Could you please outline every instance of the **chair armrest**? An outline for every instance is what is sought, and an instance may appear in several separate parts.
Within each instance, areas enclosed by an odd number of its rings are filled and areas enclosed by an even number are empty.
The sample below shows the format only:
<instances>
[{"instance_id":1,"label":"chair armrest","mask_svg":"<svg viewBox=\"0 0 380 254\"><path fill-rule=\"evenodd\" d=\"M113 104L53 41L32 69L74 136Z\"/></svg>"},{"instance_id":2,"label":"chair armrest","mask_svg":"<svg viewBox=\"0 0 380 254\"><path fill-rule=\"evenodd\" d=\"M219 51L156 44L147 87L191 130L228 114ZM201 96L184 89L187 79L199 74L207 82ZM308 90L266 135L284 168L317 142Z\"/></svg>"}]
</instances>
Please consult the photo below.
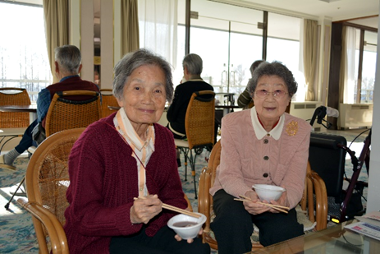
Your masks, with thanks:
<instances>
[{"instance_id":1,"label":"chair armrest","mask_svg":"<svg viewBox=\"0 0 380 254\"><path fill-rule=\"evenodd\" d=\"M205 225L203 231L202 239L203 243L208 243L212 249L219 249L216 241L211 235L210 222L211 224L211 213L213 202L212 197L209 193L209 190L211 187L213 173L212 175L212 169L207 167L203 167L201 175L199 180L199 184L198 207L198 211L206 216L206 220Z\"/></svg>"},{"instance_id":2,"label":"chair armrest","mask_svg":"<svg viewBox=\"0 0 380 254\"><path fill-rule=\"evenodd\" d=\"M49 211L39 204L35 203L29 203L26 198L20 198L16 201L32 215L33 223L34 224L40 249L40 253L48 253L47 243L46 243L44 230L41 224L41 222L44 226L50 239L52 253L69 253L66 236L62 226L54 214Z\"/></svg>"},{"instance_id":3,"label":"chair armrest","mask_svg":"<svg viewBox=\"0 0 380 254\"><path fill-rule=\"evenodd\" d=\"M198 212L202 213L203 214L207 217L205 224L205 231L209 231L210 230L209 225L210 227L210 210L211 200L212 198L210 194L209 195L209 190L211 186L211 170L208 169L208 167L204 167L202 170L199 181L199 186L198 207Z\"/></svg>"},{"instance_id":4,"label":"chair armrest","mask_svg":"<svg viewBox=\"0 0 380 254\"><path fill-rule=\"evenodd\" d=\"M314 171L312 171L310 177L313 183L316 197L316 213L317 227L316 225L317 230L321 230L326 228L327 226L328 203L327 198L327 193L326 186L322 178Z\"/></svg>"}]
</instances>

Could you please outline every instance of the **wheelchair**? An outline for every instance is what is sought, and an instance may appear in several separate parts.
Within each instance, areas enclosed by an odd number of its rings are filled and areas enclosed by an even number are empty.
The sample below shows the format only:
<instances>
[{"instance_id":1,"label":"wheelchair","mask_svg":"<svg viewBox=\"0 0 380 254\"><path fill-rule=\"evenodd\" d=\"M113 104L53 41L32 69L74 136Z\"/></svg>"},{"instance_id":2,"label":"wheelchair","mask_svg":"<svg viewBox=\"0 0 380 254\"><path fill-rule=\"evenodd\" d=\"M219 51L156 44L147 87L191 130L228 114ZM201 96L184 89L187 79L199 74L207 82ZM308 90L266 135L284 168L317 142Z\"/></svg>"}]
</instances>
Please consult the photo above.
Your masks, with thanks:
<instances>
[{"instance_id":1,"label":"wheelchair","mask_svg":"<svg viewBox=\"0 0 380 254\"><path fill-rule=\"evenodd\" d=\"M346 137L324 133L311 133L309 153L309 161L312 168L325 181L328 198L328 220L337 223L343 222L354 218L354 216L359 216L365 214L365 209L362 204L363 192L364 188L368 187L368 183L358 180L359 176L364 165L365 165L368 176L369 170L369 166L371 139L371 128L360 133L354 140L364 133L370 131L365 139L364 145L358 158L353 151L347 145ZM322 106L315 110L313 117L310 121L312 127L315 120L327 129L332 125L323 119L326 115L326 107ZM346 154L350 155L353 172L351 176L347 177L345 170ZM343 181L348 181L348 186L343 188Z\"/></svg>"}]
</instances>

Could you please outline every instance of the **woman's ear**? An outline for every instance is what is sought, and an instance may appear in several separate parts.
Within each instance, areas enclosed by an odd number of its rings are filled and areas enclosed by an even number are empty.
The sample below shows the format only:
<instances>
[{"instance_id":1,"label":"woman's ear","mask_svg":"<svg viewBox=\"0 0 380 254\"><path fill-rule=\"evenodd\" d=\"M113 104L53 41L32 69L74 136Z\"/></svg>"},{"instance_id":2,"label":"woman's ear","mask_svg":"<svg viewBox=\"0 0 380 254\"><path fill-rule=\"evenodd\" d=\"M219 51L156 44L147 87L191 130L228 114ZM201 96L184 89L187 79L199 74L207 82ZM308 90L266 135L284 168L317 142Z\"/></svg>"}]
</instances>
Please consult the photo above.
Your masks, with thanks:
<instances>
[{"instance_id":1,"label":"woman's ear","mask_svg":"<svg viewBox=\"0 0 380 254\"><path fill-rule=\"evenodd\" d=\"M124 99L120 100L117 98L116 99L117 101L119 106L122 107L124 106Z\"/></svg>"}]
</instances>

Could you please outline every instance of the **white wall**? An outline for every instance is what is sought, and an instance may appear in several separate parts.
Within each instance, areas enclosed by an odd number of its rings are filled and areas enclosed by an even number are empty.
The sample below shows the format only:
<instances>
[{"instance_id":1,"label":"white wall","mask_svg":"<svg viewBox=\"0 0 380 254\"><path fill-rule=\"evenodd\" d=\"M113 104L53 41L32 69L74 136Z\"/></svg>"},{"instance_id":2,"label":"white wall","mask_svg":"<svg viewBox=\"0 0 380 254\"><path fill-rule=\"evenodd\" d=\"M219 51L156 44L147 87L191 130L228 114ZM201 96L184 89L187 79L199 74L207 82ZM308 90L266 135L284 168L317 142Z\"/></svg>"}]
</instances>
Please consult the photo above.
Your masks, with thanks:
<instances>
[{"instance_id":1,"label":"white wall","mask_svg":"<svg viewBox=\"0 0 380 254\"><path fill-rule=\"evenodd\" d=\"M372 145L371 154L369 178L369 185L367 201L367 213L373 211L380 211L380 185L378 181L380 180L380 156L376 156L380 153L380 117L373 117L372 129ZM377 63L375 81L374 97L373 110L373 116L379 115L380 113L380 57L380 46L378 43L377 50ZM378 40L380 43L380 33L378 33ZM379 20L379 28L380 26L380 18Z\"/></svg>"}]
</instances>

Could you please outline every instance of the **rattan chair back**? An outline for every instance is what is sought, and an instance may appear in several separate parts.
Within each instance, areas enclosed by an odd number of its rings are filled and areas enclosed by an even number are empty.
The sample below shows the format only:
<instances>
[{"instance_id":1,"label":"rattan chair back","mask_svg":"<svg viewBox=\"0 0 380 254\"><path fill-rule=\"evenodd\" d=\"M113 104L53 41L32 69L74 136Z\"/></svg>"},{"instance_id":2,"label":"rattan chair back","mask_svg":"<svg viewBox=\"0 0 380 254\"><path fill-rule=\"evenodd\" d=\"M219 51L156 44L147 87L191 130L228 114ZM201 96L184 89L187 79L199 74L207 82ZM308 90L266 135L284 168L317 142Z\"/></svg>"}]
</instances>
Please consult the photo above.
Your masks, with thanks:
<instances>
[{"instance_id":1,"label":"rattan chair back","mask_svg":"<svg viewBox=\"0 0 380 254\"><path fill-rule=\"evenodd\" d=\"M58 132L50 136L39 145L31 158L26 171L26 186L28 201L26 202L21 198L17 201L24 206L32 215L35 230L40 249L40 253L49 253L48 246L51 245L51 250L55 253L68 253L67 239L63 227L65 220L64 213L69 204L66 199L66 192L70 182L68 171L68 159L73 145L86 128L78 128ZM46 239L47 234L51 244L47 244Z\"/></svg>"},{"instance_id":2,"label":"rattan chair back","mask_svg":"<svg viewBox=\"0 0 380 254\"><path fill-rule=\"evenodd\" d=\"M215 129L215 92L206 90L204 91L200 91L193 93L188 105L186 115L185 122L185 126L186 134L188 141L189 145L189 149L192 149L198 147L208 146L212 147L214 143Z\"/></svg>"},{"instance_id":3,"label":"rattan chair back","mask_svg":"<svg viewBox=\"0 0 380 254\"><path fill-rule=\"evenodd\" d=\"M119 105L115 97L112 93L112 89L102 89L100 90L102 97L102 118L108 116L113 113L117 111L118 110L113 110L108 107L109 106L111 106L115 108L119 107Z\"/></svg>"},{"instance_id":4,"label":"rattan chair back","mask_svg":"<svg viewBox=\"0 0 380 254\"><path fill-rule=\"evenodd\" d=\"M100 94L94 91L80 90L69 91L57 92L54 96L51 102L46 118L45 131L47 137L59 131L76 128L86 127L90 124L100 119L101 117ZM67 97L72 98L77 96L82 99L85 96L90 99L82 100L77 100L67 99Z\"/></svg>"},{"instance_id":5,"label":"rattan chair back","mask_svg":"<svg viewBox=\"0 0 380 254\"><path fill-rule=\"evenodd\" d=\"M0 106L13 105L26 106L31 104L29 96L26 89L20 88L0 88ZM29 112L0 112L0 128L19 128L28 127L30 123L29 120Z\"/></svg>"}]
</instances>

